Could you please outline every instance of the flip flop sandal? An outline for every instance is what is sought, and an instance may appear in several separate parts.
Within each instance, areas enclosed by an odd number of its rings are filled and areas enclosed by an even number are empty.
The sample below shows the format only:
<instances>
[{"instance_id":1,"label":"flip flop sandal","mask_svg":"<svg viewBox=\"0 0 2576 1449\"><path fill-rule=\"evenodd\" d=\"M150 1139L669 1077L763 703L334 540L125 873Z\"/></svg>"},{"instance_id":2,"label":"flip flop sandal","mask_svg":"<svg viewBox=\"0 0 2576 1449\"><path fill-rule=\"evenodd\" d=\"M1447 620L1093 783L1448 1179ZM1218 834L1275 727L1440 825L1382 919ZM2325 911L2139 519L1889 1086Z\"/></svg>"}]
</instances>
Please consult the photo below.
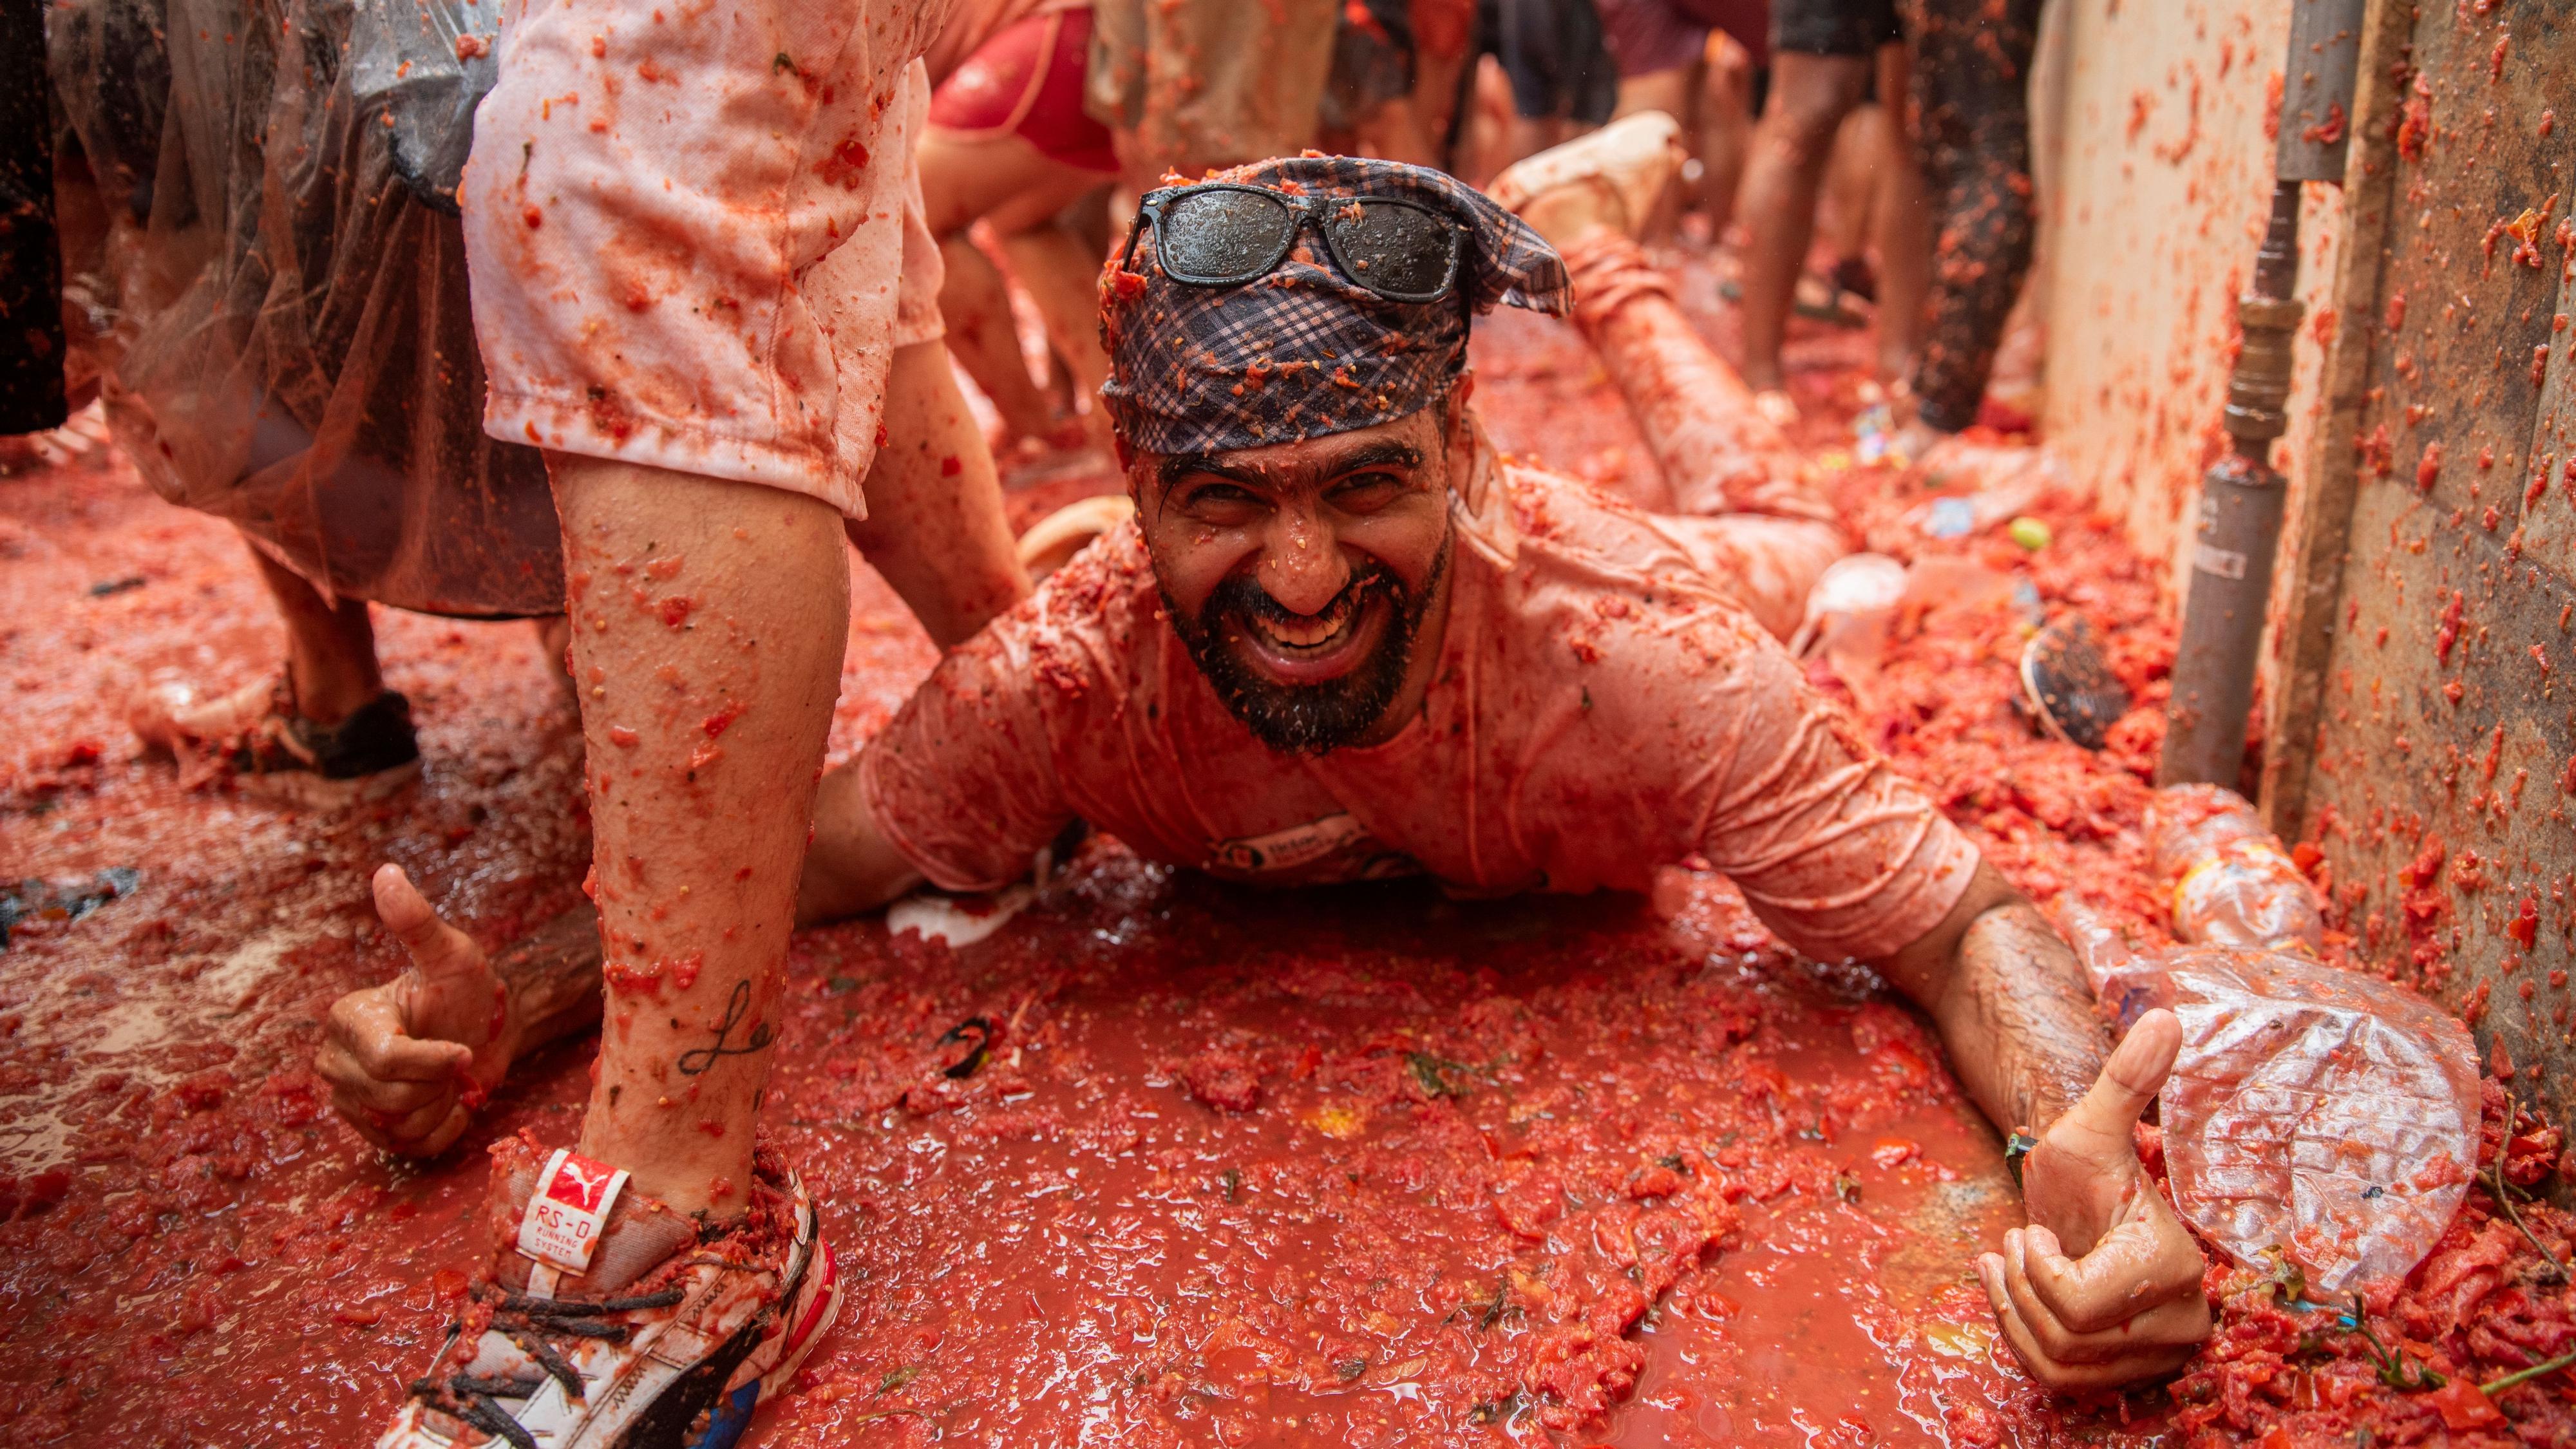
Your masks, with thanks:
<instances>
[{"instance_id":1,"label":"flip flop sandal","mask_svg":"<svg viewBox=\"0 0 2576 1449\"><path fill-rule=\"evenodd\" d=\"M242 733L218 744L219 759L251 794L309 808L324 808L383 800L414 780L420 773L419 750L406 695L383 690L336 725L325 727L294 714L282 682L271 711Z\"/></svg>"},{"instance_id":2,"label":"flip flop sandal","mask_svg":"<svg viewBox=\"0 0 2576 1449\"><path fill-rule=\"evenodd\" d=\"M1848 306L1844 299L1859 294L1850 292L1834 279L1804 271L1800 276L1793 292L1792 310L1798 316L1843 328L1858 328L1868 325L1869 316ZM1823 299L1817 298L1819 288Z\"/></svg>"},{"instance_id":3,"label":"flip flop sandal","mask_svg":"<svg viewBox=\"0 0 2576 1449\"><path fill-rule=\"evenodd\" d=\"M2108 729L2130 708L2131 695L2102 658L2087 621L2080 614L2043 628L2026 643L2018 668L2022 692L2018 703L2052 737L2090 751L2099 751L2106 745Z\"/></svg>"},{"instance_id":4,"label":"flip flop sandal","mask_svg":"<svg viewBox=\"0 0 2576 1449\"><path fill-rule=\"evenodd\" d=\"M1842 302L1845 291L1830 280L1804 271L1793 288L1792 311L1797 316L1842 327L1853 328L1868 325L1869 317L1846 306ZM1741 304L1745 295L1740 280L1730 277L1719 281L1717 288L1719 296L1726 301ZM1810 288L1819 286L1828 289L1825 301L1816 300Z\"/></svg>"}]
</instances>

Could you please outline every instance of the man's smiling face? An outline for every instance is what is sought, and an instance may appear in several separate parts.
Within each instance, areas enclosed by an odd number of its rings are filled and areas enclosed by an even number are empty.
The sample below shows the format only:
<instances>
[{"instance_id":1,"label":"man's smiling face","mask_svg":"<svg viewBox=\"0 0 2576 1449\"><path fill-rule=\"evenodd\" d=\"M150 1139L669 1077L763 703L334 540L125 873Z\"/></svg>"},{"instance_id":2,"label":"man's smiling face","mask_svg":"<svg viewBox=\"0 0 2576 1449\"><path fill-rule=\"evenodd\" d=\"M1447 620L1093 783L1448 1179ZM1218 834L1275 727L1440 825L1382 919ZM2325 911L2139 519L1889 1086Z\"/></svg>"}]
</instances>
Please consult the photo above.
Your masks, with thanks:
<instances>
[{"instance_id":1,"label":"man's smiling face","mask_svg":"<svg viewBox=\"0 0 2576 1449\"><path fill-rule=\"evenodd\" d=\"M1175 629L1231 710L1271 748L1305 754L1379 741L1395 733L1400 699L1417 698L1436 646L1417 651L1416 637L1444 600L1451 545L1450 484L1469 461L1465 379L1446 399L1393 422L1307 440L1215 454L1128 454L1143 532Z\"/></svg>"}]
</instances>

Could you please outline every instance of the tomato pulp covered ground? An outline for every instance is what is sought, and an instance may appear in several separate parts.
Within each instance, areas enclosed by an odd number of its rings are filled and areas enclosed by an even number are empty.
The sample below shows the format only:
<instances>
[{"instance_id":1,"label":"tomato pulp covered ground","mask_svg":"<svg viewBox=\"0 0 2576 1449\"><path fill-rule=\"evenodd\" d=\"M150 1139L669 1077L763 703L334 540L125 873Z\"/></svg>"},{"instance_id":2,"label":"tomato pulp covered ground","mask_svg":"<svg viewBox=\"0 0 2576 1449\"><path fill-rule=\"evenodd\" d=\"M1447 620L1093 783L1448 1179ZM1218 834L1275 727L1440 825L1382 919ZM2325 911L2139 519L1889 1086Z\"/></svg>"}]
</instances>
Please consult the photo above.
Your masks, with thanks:
<instances>
[{"instance_id":1,"label":"tomato pulp covered ground","mask_svg":"<svg viewBox=\"0 0 2576 1449\"><path fill-rule=\"evenodd\" d=\"M2221 1337L2172 1389L2077 1406L2040 1395L1997 1343L1967 1263L2020 1217L1991 1132L1960 1095L1923 1020L1862 971L1788 957L1715 879L1669 869L1650 898L1451 900L1422 883L1265 895L1150 866L1100 840L1003 931L957 950L865 920L798 936L768 1130L816 1191L854 1290L838 1329L759 1427L770 1444L2097 1443L2186 1437L2563 1442L2576 1428L2560 1375L2490 1394L2479 1388L2573 1347L2564 1217L2528 1201L2517 1228L2482 1185L2427 1265L2362 1304L2311 1305L2293 1275L2213 1266ZM0 870L23 909L0 973L0 1438L182 1444L363 1443L420 1366L465 1287L483 1140L524 1126L551 1143L572 1138L590 1045L574 1042L527 1063L458 1153L420 1167L378 1159L333 1119L307 1065L327 1003L399 964L366 908L366 872L392 858L485 942L505 941L576 901L585 857L576 739L525 626L385 617L387 671L422 719L426 778L415 793L342 817L288 815L134 755L113 703L122 679L163 668L230 685L276 658L279 634L233 540L218 524L164 507L118 463L0 481L0 685L14 729L0 748ZM1902 611L1881 660L1813 671L2020 883L2045 900L2069 891L2129 922L2153 913L2140 826L2171 635L2150 565L2072 501L2038 505L2055 538L2035 554L1996 537L1931 546L1898 521L1922 500L1885 471L1845 470L1836 486L1880 547L1954 555L1955 600ZM1654 503L1661 486L1583 347L1554 323L1506 317L1479 341L1480 403L1498 439ZM2140 702L2099 757L2037 738L2008 705L2030 601L2088 615ZM864 580L834 745L844 755L884 719L932 657L898 603ZM2537 1184L2561 1145L2490 1089L2488 1161ZM1849 341L1807 337L1802 382L1819 445L1850 402ZM1079 484L1021 495L1023 513Z\"/></svg>"}]
</instances>

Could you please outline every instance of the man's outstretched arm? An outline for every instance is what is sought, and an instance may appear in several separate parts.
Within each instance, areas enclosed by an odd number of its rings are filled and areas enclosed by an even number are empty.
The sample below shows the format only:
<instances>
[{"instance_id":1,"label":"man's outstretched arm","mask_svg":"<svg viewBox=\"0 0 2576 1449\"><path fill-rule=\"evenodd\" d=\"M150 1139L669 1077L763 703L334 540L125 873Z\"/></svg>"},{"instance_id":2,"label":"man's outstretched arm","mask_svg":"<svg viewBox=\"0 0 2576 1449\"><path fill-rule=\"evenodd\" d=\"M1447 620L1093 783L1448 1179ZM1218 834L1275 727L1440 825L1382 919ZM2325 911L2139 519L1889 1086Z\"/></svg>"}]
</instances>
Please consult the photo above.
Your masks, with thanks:
<instances>
[{"instance_id":1,"label":"man's outstretched arm","mask_svg":"<svg viewBox=\"0 0 2576 1449\"><path fill-rule=\"evenodd\" d=\"M2000 1130L2043 1128L2073 1106L2099 1074L2109 1050L2082 964L2035 908L1992 867L1981 862L1964 894L1937 926L1880 966L1886 977L1933 1015L1951 1054L1953 1068L1972 1097Z\"/></svg>"},{"instance_id":2,"label":"man's outstretched arm","mask_svg":"<svg viewBox=\"0 0 2576 1449\"><path fill-rule=\"evenodd\" d=\"M1886 976L1934 1016L1955 1071L1975 1101L2002 1130L2028 1130L2040 1143L2025 1159L2022 1178L2029 1227L2008 1231L2002 1253L1983 1254L1976 1264L2001 1328L2033 1375L2064 1391L2108 1387L2171 1371L2189 1358L2210 1331L2201 1252L2143 1171L2131 1129L2170 1071L2182 1037L2171 1013L2151 1012L2109 1053L2082 964L2039 912L1990 866L1981 863L1966 893L1937 927L1880 965Z\"/></svg>"}]
</instances>

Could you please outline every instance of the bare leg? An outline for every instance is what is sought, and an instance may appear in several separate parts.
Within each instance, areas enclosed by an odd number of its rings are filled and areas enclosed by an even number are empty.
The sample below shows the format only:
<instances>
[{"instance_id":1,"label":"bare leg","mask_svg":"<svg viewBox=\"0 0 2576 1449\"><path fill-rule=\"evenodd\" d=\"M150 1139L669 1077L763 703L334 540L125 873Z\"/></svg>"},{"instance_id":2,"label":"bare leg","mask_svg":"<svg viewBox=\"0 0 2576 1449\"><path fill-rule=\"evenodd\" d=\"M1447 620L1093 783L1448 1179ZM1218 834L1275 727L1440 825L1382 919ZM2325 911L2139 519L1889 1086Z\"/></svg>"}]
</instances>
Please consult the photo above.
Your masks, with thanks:
<instances>
[{"instance_id":1,"label":"bare leg","mask_svg":"<svg viewBox=\"0 0 2576 1449\"><path fill-rule=\"evenodd\" d=\"M1006 237L1052 219L1056 213L1100 184L1102 177L1048 157L1020 135L974 139L933 127L925 132L918 151L927 224L941 240L949 275L941 301L951 347L1021 437L1044 434L1052 423L1044 393L1029 375L1014 329L1000 271L964 235L976 220L989 219L996 234Z\"/></svg>"},{"instance_id":2,"label":"bare leg","mask_svg":"<svg viewBox=\"0 0 2576 1449\"><path fill-rule=\"evenodd\" d=\"M768 1076L784 953L847 630L848 560L836 512L821 501L781 490L569 455L548 455L564 535L575 666L581 685L594 839L594 884L608 979L599 1061L578 1150L631 1171L637 1188L682 1212L739 1213L748 1202L755 1113Z\"/></svg>"},{"instance_id":3,"label":"bare leg","mask_svg":"<svg viewBox=\"0 0 2576 1449\"><path fill-rule=\"evenodd\" d=\"M987 218L1015 275L1036 305L1055 353L1069 375L1070 390L1087 405L1086 430L1097 447L1108 448L1110 437L1107 413L1098 403L1098 390L1109 374L1109 360L1099 338L1097 280L1106 249L1077 234L1070 215L1081 215L1075 204L1106 191L1109 177L1065 167L1062 174L1020 196L994 206Z\"/></svg>"},{"instance_id":4,"label":"bare leg","mask_svg":"<svg viewBox=\"0 0 2576 1449\"><path fill-rule=\"evenodd\" d=\"M380 1078L374 1040L386 1033L465 1043L476 1051L476 1083L493 1087L514 1057L595 1019L604 976L606 1026L582 1151L630 1170L643 1190L682 1209L739 1210L767 1058L757 1050L775 1024L776 976L808 847L807 821L847 632L847 550L829 507L784 491L559 455L549 457L565 533L570 616L544 620L539 632L559 656L567 629L585 735L594 831L593 911L570 913L540 933L539 949L506 952L490 966L449 960L464 938L442 926L398 872L378 883L380 909L427 979L353 993L336 1008L321 1066L340 1090L335 1099L369 1140L413 1155L443 1150L466 1117L445 1074ZM945 646L1028 593L1003 517L991 461L938 342L896 350L884 399L890 436L866 482L875 517L849 529ZM479 1011L459 1026L457 1000L488 1000L496 984L507 989L511 1013L497 1042ZM852 831L853 779L819 837L827 849ZM896 880L902 862L879 844L868 879Z\"/></svg>"},{"instance_id":5,"label":"bare leg","mask_svg":"<svg viewBox=\"0 0 2576 1449\"><path fill-rule=\"evenodd\" d=\"M333 603L300 576L253 546L250 551L261 579L275 602L288 634L287 675L298 715L325 728L336 725L384 690L367 601L348 597Z\"/></svg>"},{"instance_id":6,"label":"bare leg","mask_svg":"<svg viewBox=\"0 0 2576 1449\"><path fill-rule=\"evenodd\" d=\"M864 483L870 517L845 523L847 537L909 605L932 639L944 649L961 642L1029 593L1028 581L1017 562L991 455L937 342L897 348L888 372L885 401L888 438Z\"/></svg>"},{"instance_id":7,"label":"bare leg","mask_svg":"<svg viewBox=\"0 0 2576 1449\"><path fill-rule=\"evenodd\" d=\"M1012 268L1038 307L1052 344L1069 377L1072 393L1084 401L1086 429L1096 445L1106 448L1109 442L1108 412L1099 403L1099 390L1109 373L1109 360L1099 341L1096 281L1103 255L1053 220L1027 229L1003 235L1002 244Z\"/></svg>"},{"instance_id":8,"label":"bare leg","mask_svg":"<svg viewBox=\"0 0 2576 1449\"><path fill-rule=\"evenodd\" d=\"M1875 103L1856 106L1838 125L1821 185L1814 236L1838 264L1864 255L1874 219L1874 200L1889 161L1892 142L1886 107Z\"/></svg>"},{"instance_id":9,"label":"bare leg","mask_svg":"<svg viewBox=\"0 0 2576 1449\"><path fill-rule=\"evenodd\" d=\"M1833 137L1842 119L1860 101L1869 66L1864 59L1783 52L1775 57L1771 95L1756 133L1741 204L1752 225L1742 280L1746 357L1742 380L1757 392L1778 390L1783 382L1779 356L1796 280L1812 237L1818 189Z\"/></svg>"},{"instance_id":10,"label":"bare leg","mask_svg":"<svg viewBox=\"0 0 2576 1449\"><path fill-rule=\"evenodd\" d=\"M1702 164L1699 204L1709 221L1712 236L1722 240L1733 220L1753 135L1751 100L1752 71L1749 54L1731 38L1719 33L1712 36L1702 82L1698 120L1698 154Z\"/></svg>"},{"instance_id":11,"label":"bare leg","mask_svg":"<svg viewBox=\"0 0 2576 1449\"><path fill-rule=\"evenodd\" d=\"M1459 163L1456 155L1443 152L1458 108L1465 55L1435 56L1426 52L1418 54L1416 87L1410 101L1414 109L1418 127L1434 148L1435 165L1452 168ZM1460 149L1465 149L1463 134Z\"/></svg>"},{"instance_id":12,"label":"bare leg","mask_svg":"<svg viewBox=\"0 0 2576 1449\"><path fill-rule=\"evenodd\" d=\"M1710 574L1774 633L1784 637L1796 628L1815 578L1849 547L1827 503L1800 483L1796 459L1777 429L1760 416L1743 381L1701 339L1672 299L1669 280L1646 263L1636 244L1602 219L1603 193L1588 186L1567 186L1543 194L1521 208L1522 217L1566 256L1576 292L1575 317L1628 405L1684 516L1667 524Z\"/></svg>"},{"instance_id":13,"label":"bare leg","mask_svg":"<svg viewBox=\"0 0 2576 1449\"><path fill-rule=\"evenodd\" d=\"M1475 68L1468 96L1469 114L1460 127L1459 154L1452 159L1456 174L1473 185L1484 185L1515 159L1511 154L1514 103L1508 79L1496 57L1482 54L1472 62Z\"/></svg>"},{"instance_id":14,"label":"bare leg","mask_svg":"<svg viewBox=\"0 0 2576 1449\"><path fill-rule=\"evenodd\" d=\"M1683 513L1714 513L1745 505L1729 494L1764 489L1772 479L1796 476L1798 460L1779 428L1758 414L1744 380L1702 340L1672 300L1669 280L1644 262L1635 245L1604 218L1605 193L1589 186L1564 186L1544 193L1519 208L1524 219L1566 257L1574 283L1576 320L1625 398ZM1800 509L1807 516L1830 517L1822 510Z\"/></svg>"},{"instance_id":15,"label":"bare leg","mask_svg":"<svg viewBox=\"0 0 2576 1449\"><path fill-rule=\"evenodd\" d=\"M1422 129L1419 116L1410 96L1400 96L1387 101L1358 124L1355 131L1363 154L1414 165L1433 166L1438 160L1435 142Z\"/></svg>"},{"instance_id":16,"label":"bare leg","mask_svg":"<svg viewBox=\"0 0 2576 1449\"><path fill-rule=\"evenodd\" d=\"M1008 440L1048 435L1056 424L1047 394L1031 374L1016 328L1002 272L962 229L942 237L941 252L945 268L940 303L947 347L1000 413Z\"/></svg>"},{"instance_id":17,"label":"bare leg","mask_svg":"<svg viewBox=\"0 0 2576 1449\"><path fill-rule=\"evenodd\" d=\"M1931 207L1907 118L1910 107L1900 100L1886 105L1890 144L1878 180L1874 229L1879 261L1877 324L1878 371L1882 379L1893 381L1908 377L1921 334L1933 260ZM1905 45L1883 46L1877 59L1879 95L1897 99L1908 95L1909 56Z\"/></svg>"},{"instance_id":18,"label":"bare leg","mask_svg":"<svg viewBox=\"0 0 2576 1449\"><path fill-rule=\"evenodd\" d=\"M1410 100L1420 132L1433 148L1433 165L1455 170L1459 160L1448 143L1461 99L1465 68L1471 62L1477 7L1473 0L1414 0L1408 9L1415 50L1415 86Z\"/></svg>"}]
</instances>

